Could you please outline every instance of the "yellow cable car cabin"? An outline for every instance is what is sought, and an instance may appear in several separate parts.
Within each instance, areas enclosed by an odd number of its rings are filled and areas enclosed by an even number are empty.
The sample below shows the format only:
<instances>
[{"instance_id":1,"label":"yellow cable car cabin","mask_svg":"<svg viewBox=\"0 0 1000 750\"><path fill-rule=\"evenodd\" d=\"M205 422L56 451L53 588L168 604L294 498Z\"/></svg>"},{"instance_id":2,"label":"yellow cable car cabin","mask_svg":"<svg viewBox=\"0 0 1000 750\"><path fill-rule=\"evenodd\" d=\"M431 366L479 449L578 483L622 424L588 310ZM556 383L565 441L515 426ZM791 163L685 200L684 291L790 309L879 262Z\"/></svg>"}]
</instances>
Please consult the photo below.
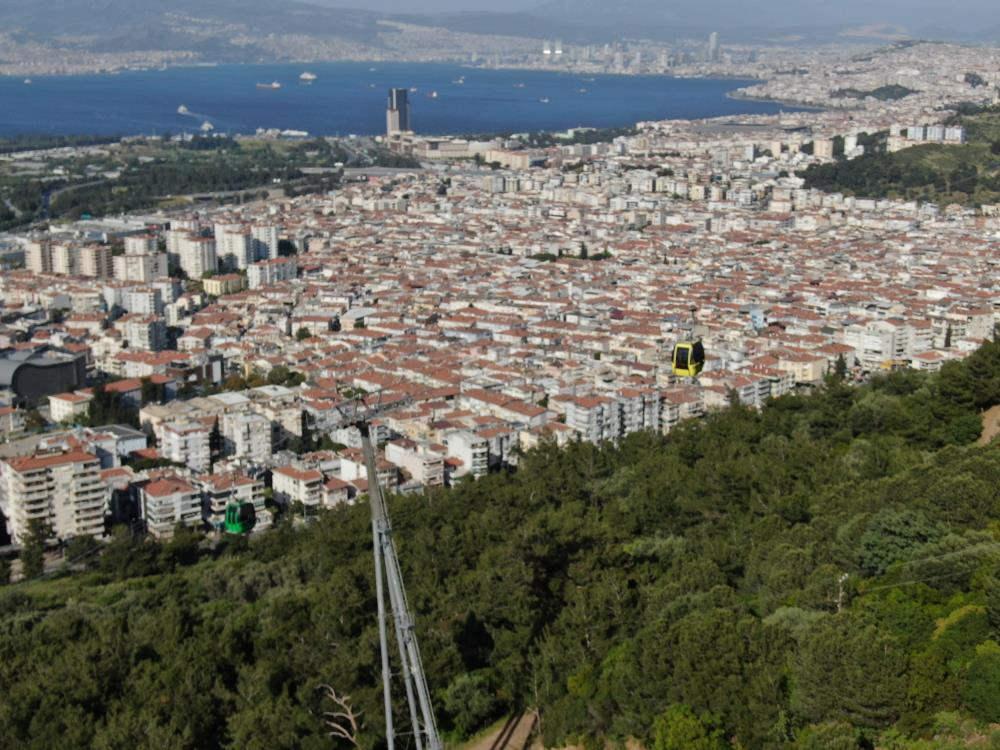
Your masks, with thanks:
<instances>
[{"instance_id":1,"label":"yellow cable car cabin","mask_svg":"<svg viewBox=\"0 0 1000 750\"><path fill-rule=\"evenodd\" d=\"M701 373L704 367L705 359L705 352L703 343L699 340L692 342L679 342L674 346L672 363L674 375L680 377L695 377Z\"/></svg>"}]
</instances>

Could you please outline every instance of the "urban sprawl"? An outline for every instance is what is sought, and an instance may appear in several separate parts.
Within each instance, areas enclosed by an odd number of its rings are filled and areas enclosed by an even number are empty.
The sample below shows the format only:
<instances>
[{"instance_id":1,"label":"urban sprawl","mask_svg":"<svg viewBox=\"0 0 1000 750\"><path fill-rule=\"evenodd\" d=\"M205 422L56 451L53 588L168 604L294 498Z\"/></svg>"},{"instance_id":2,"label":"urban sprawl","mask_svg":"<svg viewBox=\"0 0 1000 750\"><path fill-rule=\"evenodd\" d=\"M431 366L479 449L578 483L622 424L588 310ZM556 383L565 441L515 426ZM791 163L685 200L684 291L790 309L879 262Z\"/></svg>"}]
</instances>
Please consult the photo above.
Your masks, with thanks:
<instances>
[{"instance_id":1,"label":"urban sprawl","mask_svg":"<svg viewBox=\"0 0 1000 750\"><path fill-rule=\"evenodd\" d=\"M346 176L335 192L53 225L5 239L22 264L0 275L0 385L6 389L0 452L0 503L14 544L23 539L33 518L50 522L53 539L105 534L112 521L132 523L162 538L181 524L219 529L231 503L254 503L259 531L279 512L308 516L356 500L369 482L358 429L343 422L344 404L361 396L391 407L371 428L378 450L377 480L392 492L419 492L517 465L519 455L545 441L614 441L639 430L668 433L681 423L737 401L752 407L787 393L816 387L834 372L855 381L900 368L934 371L991 338L1000 313L1000 209L852 197L808 188L797 174L811 165L865 157L866 135L885 131L890 153L928 142L962 145L967 134L947 121L958 102L991 103L1000 82L1000 54L994 49L915 44L850 60L834 56L811 61L807 70L772 76L740 94L817 105L823 110L714 120L648 122L609 142L581 145L570 131L545 148L526 148L518 137L477 141L413 134L404 89L390 93L385 147L421 161L423 169L371 170ZM677 342L703 341L706 365L697 379L675 375L671 357ZM840 93L902 86L915 92L897 100ZM725 59L715 38L708 58ZM44 153L7 156L44 162Z\"/></svg>"}]
</instances>

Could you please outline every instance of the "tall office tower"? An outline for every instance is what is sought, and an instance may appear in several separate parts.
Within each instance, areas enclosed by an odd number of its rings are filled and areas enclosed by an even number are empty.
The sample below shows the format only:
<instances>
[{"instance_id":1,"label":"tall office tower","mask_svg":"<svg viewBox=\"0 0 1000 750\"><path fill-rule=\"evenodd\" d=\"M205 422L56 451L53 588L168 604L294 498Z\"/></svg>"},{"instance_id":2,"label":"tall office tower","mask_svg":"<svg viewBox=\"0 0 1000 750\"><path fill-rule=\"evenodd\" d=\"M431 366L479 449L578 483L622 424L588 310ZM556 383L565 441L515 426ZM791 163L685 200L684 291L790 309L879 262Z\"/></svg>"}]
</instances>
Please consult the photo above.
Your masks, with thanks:
<instances>
[{"instance_id":1,"label":"tall office tower","mask_svg":"<svg viewBox=\"0 0 1000 750\"><path fill-rule=\"evenodd\" d=\"M717 61L720 56L719 37L718 32L712 32L709 37L707 52L707 57L709 61Z\"/></svg>"},{"instance_id":2,"label":"tall office tower","mask_svg":"<svg viewBox=\"0 0 1000 750\"><path fill-rule=\"evenodd\" d=\"M394 88L389 91L387 111L387 134L391 135L397 133L410 131L410 115L407 88Z\"/></svg>"}]
</instances>

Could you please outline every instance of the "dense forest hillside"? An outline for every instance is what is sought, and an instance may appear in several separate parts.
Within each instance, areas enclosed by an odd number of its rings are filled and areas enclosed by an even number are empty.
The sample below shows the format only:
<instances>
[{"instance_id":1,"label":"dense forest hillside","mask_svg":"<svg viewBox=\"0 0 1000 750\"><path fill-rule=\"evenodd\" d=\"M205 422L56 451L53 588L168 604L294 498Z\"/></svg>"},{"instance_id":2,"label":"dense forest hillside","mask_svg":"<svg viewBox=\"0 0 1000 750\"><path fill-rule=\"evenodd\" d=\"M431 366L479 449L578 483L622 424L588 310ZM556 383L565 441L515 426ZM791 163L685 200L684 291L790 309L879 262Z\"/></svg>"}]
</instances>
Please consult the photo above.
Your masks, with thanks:
<instances>
[{"instance_id":1,"label":"dense forest hillside","mask_svg":"<svg viewBox=\"0 0 1000 750\"><path fill-rule=\"evenodd\" d=\"M599 747L631 737L656 750L926 748L997 747L1000 740L1000 446L976 447L982 409L1000 402L1000 345L989 344L964 363L950 364L936 377L901 371L860 389L832 380L815 395L783 397L760 413L735 406L666 436L634 435L618 446L544 447L523 457L517 474L491 476L449 491L391 499L399 550L441 725L457 739L520 706L538 706L545 742ZM323 728L324 683L347 695L362 714L361 746L380 747L382 737L368 509L358 506L328 513L305 531L286 525L247 544L242 539L209 553L190 533L162 546L119 533L91 571L0 588L0 735L6 748L238 748L248 750L335 747Z\"/></svg>"},{"instance_id":2,"label":"dense forest hillside","mask_svg":"<svg viewBox=\"0 0 1000 750\"><path fill-rule=\"evenodd\" d=\"M929 143L911 147L894 153L885 153L883 149L867 147L868 151L864 156L849 161L842 158L833 163L811 165L801 173L807 187L833 192L837 191L862 197L912 199L948 204L979 205L1000 202L1000 107L964 108L949 121L948 125L960 125L966 129L968 142L962 145Z\"/></svg>"}]
</instances>

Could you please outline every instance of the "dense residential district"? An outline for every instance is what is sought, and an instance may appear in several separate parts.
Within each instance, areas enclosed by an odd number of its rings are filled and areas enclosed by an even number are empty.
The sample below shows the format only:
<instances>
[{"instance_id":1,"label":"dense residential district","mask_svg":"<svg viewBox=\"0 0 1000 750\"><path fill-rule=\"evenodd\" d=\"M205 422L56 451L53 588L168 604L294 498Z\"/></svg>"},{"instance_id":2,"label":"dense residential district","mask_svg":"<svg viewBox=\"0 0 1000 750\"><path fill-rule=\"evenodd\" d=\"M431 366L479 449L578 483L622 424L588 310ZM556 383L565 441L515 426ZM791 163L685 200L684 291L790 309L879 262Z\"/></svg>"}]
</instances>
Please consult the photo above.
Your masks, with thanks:
<instances>
[{"instance_id":1,"label":"dense residential district","mask_svg":"<svg viewBox=\"0 0 1000 750\"><path fill-rule=\"evenodd\" d=\"M810 165L864 158L869 134L887 133L889 152L931 141L963 147L967 133L947 120L954 113L920 96L892 101L870 98L854 108L706 121L640 123L634 133L591 145L572 141L534 149L516 141L425 138L408 132L407 112L390 111L386 146L420 160L425 168L348 174L333 192L208 208L188 208L34 228L15 239L24 264L0 275L0 383L6 390L0 451L0 503L12 544L22 543L35 518L48 522L52 540L105 535L112 523L129 523L161 538L181 525L221 529L227 504L254 503L259 532L281 513L304 519L359 497L369 482L357 428L343 425L342 406L363 395L392 409L376 422L378 480L393 492L417 492L516 466L518 457L541 441L614 441L642 429L668 433L680 423L736 401L756 407L781 394L817 386L832 373L857 381L898 367L929 371L972 352L993 334L1000 308L997 207L853 197L807 188L799 174ZM997 82L995 73L938 84L933 97L989 104ZM675 344L701 340L707 355L698 378L677 375L671 359ZM789 91L804 100L804 76ZM847 88L831 74L827 90ZM913 63L912 49L894 52Z\"/></svg>"}]
</instances>

